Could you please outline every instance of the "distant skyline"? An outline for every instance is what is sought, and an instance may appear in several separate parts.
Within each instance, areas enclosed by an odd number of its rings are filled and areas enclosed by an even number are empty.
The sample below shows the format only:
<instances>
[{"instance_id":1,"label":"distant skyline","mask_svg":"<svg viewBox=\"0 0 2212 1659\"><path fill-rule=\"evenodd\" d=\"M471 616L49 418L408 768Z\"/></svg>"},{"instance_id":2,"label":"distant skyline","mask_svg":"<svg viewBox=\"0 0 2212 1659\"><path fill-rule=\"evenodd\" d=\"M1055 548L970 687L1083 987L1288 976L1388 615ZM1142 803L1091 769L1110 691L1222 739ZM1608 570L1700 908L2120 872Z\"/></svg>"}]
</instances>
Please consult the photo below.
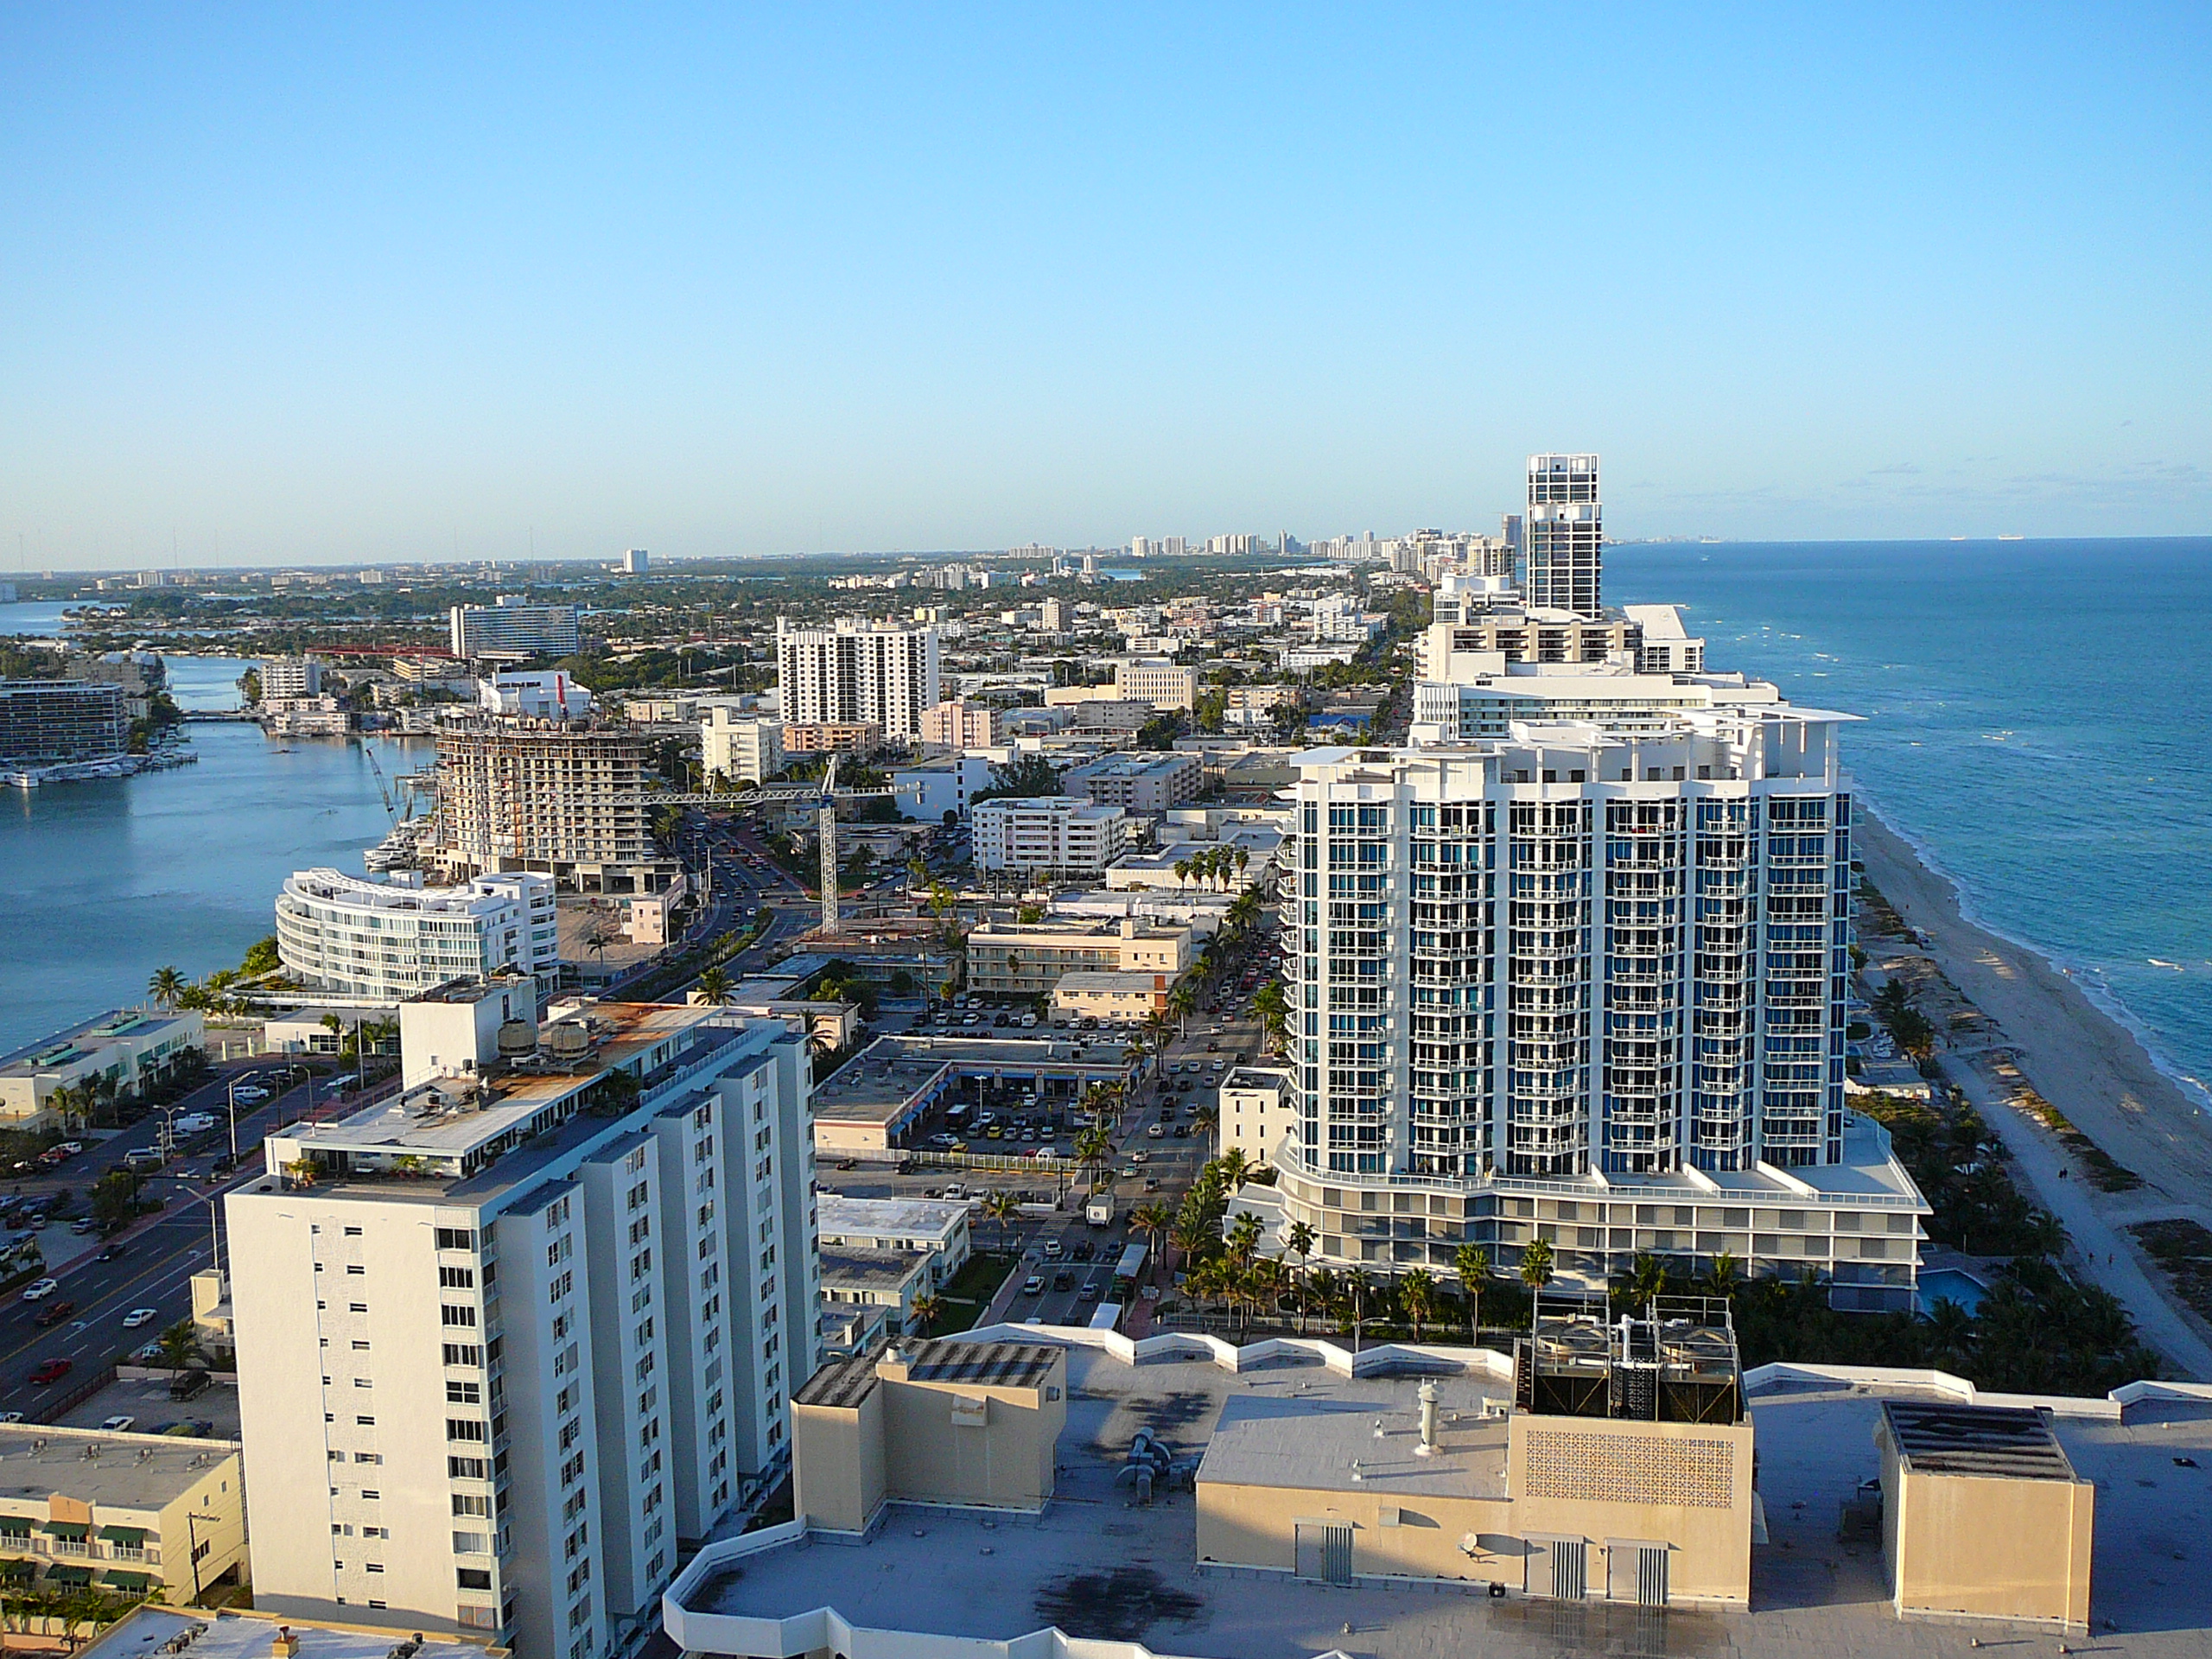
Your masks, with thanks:
<instances>
[{"instance_id":1,"label":"distant skyline","mask_svg":"<svg viewBox=\"0 0 2212 1659\"><path fill-rule=\"evenodd\" d=\"M0 26L0 578L39 569L613 556L641 545L657 558L1124 543L1132 536L1488 528L1519 503L1529 452L1599 451L1611 534L1794 540L2203 534L2212 530L2212 15L2201 7L1704 11L1470 15L1464 10L807 11L116 11L26 3Z\"/></svg>"}]
</instances>

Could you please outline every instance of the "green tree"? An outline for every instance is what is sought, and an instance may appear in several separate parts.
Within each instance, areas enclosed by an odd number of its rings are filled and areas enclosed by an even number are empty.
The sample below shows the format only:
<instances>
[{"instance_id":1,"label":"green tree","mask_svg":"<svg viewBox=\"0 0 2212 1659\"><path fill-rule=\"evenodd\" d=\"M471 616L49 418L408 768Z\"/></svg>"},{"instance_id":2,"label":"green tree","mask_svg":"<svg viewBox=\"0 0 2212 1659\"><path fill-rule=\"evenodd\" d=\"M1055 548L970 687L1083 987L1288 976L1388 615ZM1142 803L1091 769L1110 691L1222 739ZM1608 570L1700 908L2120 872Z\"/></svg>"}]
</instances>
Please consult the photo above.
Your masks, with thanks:
<instances>
[{"instance_id":1,"label":"green tree","mask_svg":"<svg viewBox=\"0 0 2212 1659\"><path fill-rule=\"evenodd\" d=\"M1042 754L1023 753L1004 765L992 766L988 786L970 797L969 806L996 798L1047 798L1059 796L1061 774Z\"/></svg>"},{"instance_id":2,"label":"green tree","mask_svg":"<svg viewBox=\"0 0 2212 1659\"><path fill-rule=\"evenodd\" d=\"M249 666L238 678L236 683L245 702L249 707L258 704L263 701L264 692L262 677L257 668Z\"/></svg>"},{"instance_id":3,"label":"green tree","mask_svg":"<svg viewBox=\"0 0 2212 1659\"><path fill-rule=\"evenodd\" d=\"M709 1003L719 1006L728 1002L733 990L733 984L728 974L719 966L711 966L701 974L696 987L702 998Z\"/></svg>"},{"instance_id":4,"label":"green tree","mask_svg":"<svg viewBox=\"0 0 2212 1659\"><path fill-rule=\"evenodd\" d=\"M1471 1344L1479 1341L1479 1296L1491 1274L1491 1259L1487 1249L1468 1242L1460 1245L1454 1253L1454 1268L1468 1301L1469 1310L1468 1322Z\"/></svg>"},{"instance_id":5,"label":"green tree","mask_svg":"<svg viewBox=\"0 0 2212 1659\"><path fill-rule=\"evenodd\" d=\"M115 1232L136 1219L141 1177L135 1172L118 1167L95 1181L90 1194L90 1216L102 1232Z\"/></svg>"},{"instance_id":6,"label":"green tree","mask_svg":"<svg viewBox=\"0 0 2212 1659\"><path fill-rule=\"evenodd\" d=\"M1554 1271L1554 1252L1552 1245L1546 1240L1537 1238L1529 1243L1522 1252L1519 1271L1522 1281L1532 1289L1540 1289L1552 1279Z\"/></svg>"},{"instance_id":7,"label":"green tree","mask_svg":"<svg viewBox=\"0 0 2212 1659\"><path fill-rule=\"evenodd\" d=\"M272 934L257 940L245 953L241 964L243 972L248 976L260 976L278 970L283 966L277 936Z\"/></svg>"},{"instance_id":8,"label":"green tree","mask_svg":"<svg viewBox=\"0 0 2212 1659\"><path fill-rule=\"evenodd\" d=\"M1262 1231L1258 1216L1249 1210L1239 1213L1230 1224L1224 1239L1228 1251L1241 1267L1248 1267L1256 1255Z\"/></svg>"},{"instance_id":9,"label":"green tree","mask_svg":"<svg viewBox=\"0 0 2212 1659\"><path fill-rule=\"evenodd\" d=\"M173 1378L188 1367L193 1361L203 1357L194 1322L188 1318L177 1321L163 1330L156 1344L160 1362L172 1371Z\"/></svg>"},{"instance_id":10,"label":"green tree","mask_svg":"<svg viewBox=\"0 0 2212 1659\"><path fill-rule=\"evenodd\" d=\"M944 1310L945 1304L942 1297L931 1292L916 1295L910 1306L909 1328L914 1334L927 1335Z\"/></svg>"},{"instance_id":11,"label":"green tree","mask_svg":"<svg viewBox=\"0 0 2212 1659\"><path fill-rule=\"evenodd\" d=\"M165 966L156 970L149 981L148 992L156 1004L165 1008L174 1009L178 1006L177 1000L188 982L182 974L173 966Z\"/></svg>"},{"instance_id":12,"label":"green tree","mask_svg":"<svg viewBox=\"0 0 2212 1659\"><path fill-rule=\"evenodd\" d=\"M1404 1275L1400 1287L1400 1300L1413 1329L1414 1342L1421 1342L1425 1323L1434 1315L1436 1306L1436 1286L1432 1274L1423 1268L1415 1268Z\"/></svg>"}]
</instances>

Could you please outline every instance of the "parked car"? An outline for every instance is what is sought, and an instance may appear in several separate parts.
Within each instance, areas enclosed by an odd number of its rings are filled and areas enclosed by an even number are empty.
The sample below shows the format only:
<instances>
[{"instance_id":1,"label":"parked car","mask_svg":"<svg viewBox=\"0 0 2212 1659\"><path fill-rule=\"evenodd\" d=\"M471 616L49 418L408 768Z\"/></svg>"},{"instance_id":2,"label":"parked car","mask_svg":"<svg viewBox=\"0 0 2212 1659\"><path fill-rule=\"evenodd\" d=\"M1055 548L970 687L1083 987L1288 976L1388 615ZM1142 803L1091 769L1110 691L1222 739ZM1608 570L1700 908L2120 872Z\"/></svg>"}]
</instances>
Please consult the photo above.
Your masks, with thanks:
<instances>
[{"instance_id":1,"label":"parked car","mask_svg":"<svg viewBox=\"0 0 2212 1659\"><path fill-rule=\"evenodd\" d=\"M103 1420L99 1427L104 1432L118 1433L130 1432L137 1421L134 1415L125 1414L112 1415Z\"/></svg>"},{"instance_id":2,"label":"parked car","mask_svg":"<svg viewBox=\"0 0 2212 1659\"><path fill-rule=\"evenodd\" d=\"M53 1296L59 1289L58 1281L51 1277L39 1279L22 1292L22 1300L28 1301L39 1301Z\"/></svg>"},{"instance_id":3,"label":"parked car","mask_svg":"<svg viewBox=\"0 0 2212 1659\"><path fill-rule=\"evenodd\" d=\"M73 1370L73 1363L70 1359L56 1357L44 1361L30 1373L28 1380L31 1387L48 1387Z\"/></svg>"}]
</instances>

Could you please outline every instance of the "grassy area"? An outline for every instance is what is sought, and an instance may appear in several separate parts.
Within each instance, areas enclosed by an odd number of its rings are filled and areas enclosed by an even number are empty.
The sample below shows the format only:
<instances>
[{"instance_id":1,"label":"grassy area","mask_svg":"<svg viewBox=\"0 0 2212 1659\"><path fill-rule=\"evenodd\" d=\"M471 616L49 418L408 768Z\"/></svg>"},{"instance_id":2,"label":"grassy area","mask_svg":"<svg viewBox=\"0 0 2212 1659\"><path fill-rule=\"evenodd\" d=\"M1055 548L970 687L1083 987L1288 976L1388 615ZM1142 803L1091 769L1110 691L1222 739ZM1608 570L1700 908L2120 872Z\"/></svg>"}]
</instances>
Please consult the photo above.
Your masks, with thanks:
<instances>
[{"instance_id":1,"label":"grassy area","mask_svg":"<svg viewBox=\"0 0 2212 1659\"><path fill-rule=\"evenodd\" d=\"M929 1335L943 1336L969 1330L976 1325L995 1294L1020 1262L1019 1255L974 1254L940 1293L944 1309L931 1326Z\"/></svg>"},{"instance_id":2,"label":"grassy area","mask_svg":"<svg viewBox=\"0 0 2212 1659\"><path fill-rule=\"evenodd\" d=\"M2133 1225L2128 1229L2172 1280L2178 1293L2192 1309L2212 1319L2212 1232L2194 1220L2176 1218Z\"/></svg>"}]
</instances>

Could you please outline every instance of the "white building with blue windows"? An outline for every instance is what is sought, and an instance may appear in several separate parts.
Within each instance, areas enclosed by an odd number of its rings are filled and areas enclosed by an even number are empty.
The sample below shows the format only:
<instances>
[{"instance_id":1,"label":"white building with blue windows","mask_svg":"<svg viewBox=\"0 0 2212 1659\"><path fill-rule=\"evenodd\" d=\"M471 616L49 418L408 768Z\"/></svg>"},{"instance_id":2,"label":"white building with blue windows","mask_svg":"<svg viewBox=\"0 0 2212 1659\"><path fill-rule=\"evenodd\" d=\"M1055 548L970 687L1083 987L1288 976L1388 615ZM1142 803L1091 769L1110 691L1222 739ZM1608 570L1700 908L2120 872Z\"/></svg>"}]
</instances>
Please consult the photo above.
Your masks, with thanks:
<instances>
[{"instance_id":1,"label":"white building with blue windows","mask_svg":"<svg viewBox=\"0 0 2212 1659\"><path fill-rule=\"evenodd\" d=\"M1274 1153L1281 1225L1305 1221L1319 1238L1316 1260L1374 1269L1450 1272L1461 1243L1481 1244L1505 1270L1535 1239L1550 1243L1561 1275L1599 1281L1647 1252L1685 1270L1726 1253L1750 1270L1823 1275L1839 1307L1910 1306L1924 1203L1876 1125L1847 1110L1843 1096L1853 791L1836 741L1849 716L1760 702L1637 713L1633 722L1515 721L1502 735L1411 749L1320 748L1300 756L1295 840L1285 849L1282 917L1292 1012L1292 1128Z\"/></svg>"}]
</instances>

